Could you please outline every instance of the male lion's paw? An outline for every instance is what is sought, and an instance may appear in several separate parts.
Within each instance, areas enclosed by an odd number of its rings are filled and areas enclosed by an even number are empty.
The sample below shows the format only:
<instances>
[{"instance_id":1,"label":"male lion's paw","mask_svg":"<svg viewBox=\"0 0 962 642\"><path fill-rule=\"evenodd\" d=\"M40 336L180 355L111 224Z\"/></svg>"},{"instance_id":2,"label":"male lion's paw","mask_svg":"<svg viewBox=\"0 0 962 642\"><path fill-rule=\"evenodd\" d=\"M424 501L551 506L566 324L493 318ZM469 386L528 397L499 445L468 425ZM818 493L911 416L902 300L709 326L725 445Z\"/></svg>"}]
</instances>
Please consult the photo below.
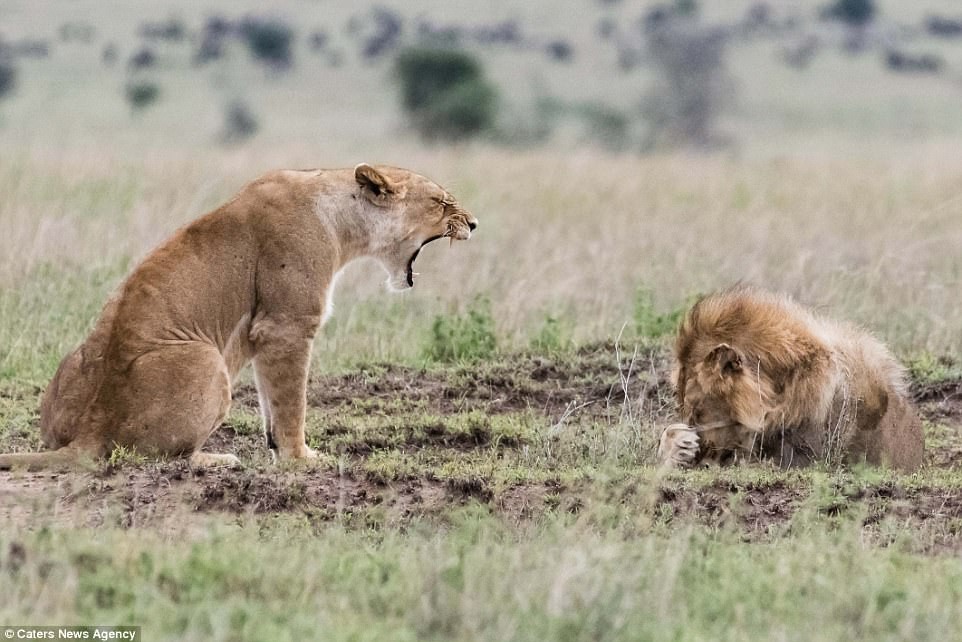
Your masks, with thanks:
<instances>
[{"instance_id":1,"label":"male lion's paw","mask_svg":"<svg viewBox=\"0 0 962 642\"><path fill-rule=\"evenodd\" d=\"M685 424L677 423L666 427L661 436L658 451L658 457L666 465L670 467L688 467L696 460L699 450L699 437L696 431Z\"/></svg>"}]
</instances>

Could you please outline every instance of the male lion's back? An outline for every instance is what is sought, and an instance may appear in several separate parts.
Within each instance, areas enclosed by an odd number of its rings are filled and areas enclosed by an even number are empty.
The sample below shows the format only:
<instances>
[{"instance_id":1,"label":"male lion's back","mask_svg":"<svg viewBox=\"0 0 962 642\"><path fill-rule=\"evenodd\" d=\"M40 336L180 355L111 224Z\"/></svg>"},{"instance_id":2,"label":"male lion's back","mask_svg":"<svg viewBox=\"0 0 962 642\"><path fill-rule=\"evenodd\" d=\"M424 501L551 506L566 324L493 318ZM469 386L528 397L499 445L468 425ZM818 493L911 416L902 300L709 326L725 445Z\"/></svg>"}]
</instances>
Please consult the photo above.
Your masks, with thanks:
<instances>
[{"instance_id":1,"label":"male lion's back","mask_svg":"<svg viewBox=\"0 0 962 642\"><path fill-rule=\"evenodd\" d=\"M890 400L888 408L880 423L882 455L881 463L906 472L913 472L922 465L924 450L924 433L921 420L911 403L900 395L895 395L894 400Z\"/></svg>"}]
</instances>

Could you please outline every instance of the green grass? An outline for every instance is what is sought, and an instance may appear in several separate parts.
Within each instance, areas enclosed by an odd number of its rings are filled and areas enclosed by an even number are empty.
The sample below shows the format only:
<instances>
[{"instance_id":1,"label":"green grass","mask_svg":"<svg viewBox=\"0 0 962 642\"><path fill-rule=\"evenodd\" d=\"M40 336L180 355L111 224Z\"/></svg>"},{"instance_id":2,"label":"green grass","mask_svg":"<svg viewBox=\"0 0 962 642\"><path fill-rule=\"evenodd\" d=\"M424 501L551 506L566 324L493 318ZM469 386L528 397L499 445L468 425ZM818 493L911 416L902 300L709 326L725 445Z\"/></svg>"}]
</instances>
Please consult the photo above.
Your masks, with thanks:
<instances>
[{"instance_id":1,"label":"green grass","mask_svg":"<svg viewBox=\"0 0 962 642\"><path fill-rule=\"evenodd\" d=\"M336 640L472 639L477 640L698 640L786 639L790 640L887 639L940 640L953 628L962 604L962 562L955 558L910 556L897 546L878 548L864 542L856 521L805 525L789 539L745 545L736 532L681 525L670 532L627 506L597 517L559 513L522 527L509 526L478 505L445 514L444 523L416 522L403 529L365 529L291 516L214 527L186 539L136 530L47 530L0 534L0 572L6 576L0 622L134 623L155 640L315 639Z\"/></svg>"}]
</instances>

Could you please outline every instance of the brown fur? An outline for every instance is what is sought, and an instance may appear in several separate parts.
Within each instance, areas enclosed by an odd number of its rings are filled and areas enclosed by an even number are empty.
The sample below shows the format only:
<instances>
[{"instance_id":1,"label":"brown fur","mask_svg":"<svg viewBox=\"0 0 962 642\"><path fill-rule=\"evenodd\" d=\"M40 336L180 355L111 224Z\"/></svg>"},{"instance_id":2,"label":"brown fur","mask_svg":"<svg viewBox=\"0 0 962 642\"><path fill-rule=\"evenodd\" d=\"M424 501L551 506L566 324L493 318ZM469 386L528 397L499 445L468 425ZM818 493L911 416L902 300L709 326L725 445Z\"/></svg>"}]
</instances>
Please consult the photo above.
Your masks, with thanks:
<instances>
[{"instance_id":1,"label":"brown fur","mask_svg":"<svg viewBox=\"0 0 962 642\"><path fill-rule=\"evenodd\" d=\"M821 318L786 297L741 286L703 298L686 314L677 336L674 380L681 417L692 427L688 432L676 425L663 438L662 451L664 458L684 465L704 461L727 462L737 458L766 457L786 467L821 461L829 464L861 461L911 471L920 467L923 451L923 434L920 420L907 396L903 368L880 342L856 327ZM691 432L697 432L699 447L690 448ZM685 444L671 442L685 438Z\"/></svg>"},{"instance_id":2,"label":"brown fur","mask_svg":"<svg viewBox=\"0 0 962 642\"><path fill-rule=\"evenodd\" d=\"M363 256L376 257L389 272L389 284L397 290L414 284L408 266L422 245L436 238L468 239L477 221L440 186L407 170L361 164L353 170L277 171L250 183L226 204L182 228L149 255L134 270L108 302L88 339L64 359L41 401L41 432L45 445L55 452L0 455L0 468L61 466L83 457L101 458L119 444L153 456L189 456L195 465L236 464L236 457L198 452L226 415L231 401L231 384L242 367L252 361L267 442L281 460L315 456L304 441L305 395L313 336L330 310L330 296L336 274L346 263Z\"/></svg>"}]
</instances>

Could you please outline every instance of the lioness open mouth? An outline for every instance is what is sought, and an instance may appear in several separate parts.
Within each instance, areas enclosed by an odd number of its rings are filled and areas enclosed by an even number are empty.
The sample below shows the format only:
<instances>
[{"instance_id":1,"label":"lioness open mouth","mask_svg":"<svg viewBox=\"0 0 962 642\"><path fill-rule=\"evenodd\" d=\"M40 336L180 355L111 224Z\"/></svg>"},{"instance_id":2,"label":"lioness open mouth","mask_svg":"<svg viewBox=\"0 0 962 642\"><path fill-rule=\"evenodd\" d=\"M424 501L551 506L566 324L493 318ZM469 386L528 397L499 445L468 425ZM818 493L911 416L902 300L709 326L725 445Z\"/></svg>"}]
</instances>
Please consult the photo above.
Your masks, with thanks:
<instances>
[{"instance_id":1,"label":"lioness open mouth","mask_svg":"<svg viewBox=\"0 0 962 642\"><path fill-rule=\"evenodd\" d=\"M414 263L422 248L433 241L443 237L443 235L436 235L423 242L419 248L414 251L408 262L406 273L407 285L412 288L414 284L414 277L416 274L413 270Z\"/></svg>"}]
</instances>

